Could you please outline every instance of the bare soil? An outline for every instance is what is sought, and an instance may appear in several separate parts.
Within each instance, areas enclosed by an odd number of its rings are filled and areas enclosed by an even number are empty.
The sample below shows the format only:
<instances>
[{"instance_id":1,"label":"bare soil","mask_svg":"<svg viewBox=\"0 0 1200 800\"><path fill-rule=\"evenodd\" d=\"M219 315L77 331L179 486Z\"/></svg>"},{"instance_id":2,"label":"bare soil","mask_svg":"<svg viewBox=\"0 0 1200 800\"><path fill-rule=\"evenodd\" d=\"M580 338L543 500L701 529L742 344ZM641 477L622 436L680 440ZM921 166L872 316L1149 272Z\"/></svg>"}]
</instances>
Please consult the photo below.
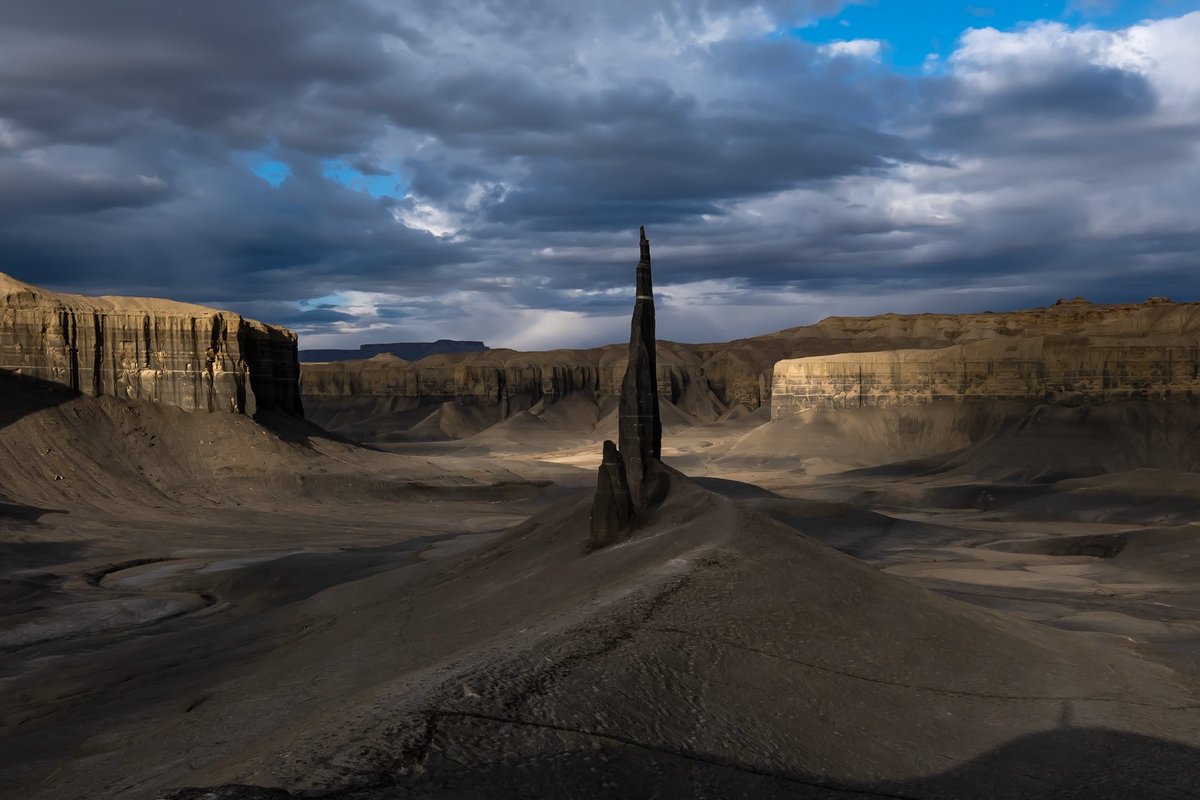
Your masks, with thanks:
<instances>
[{"instance_id":1,"label":"bare soil","mask_svg":"<svg viewBox=\"0 0 1200 800\"><path fill-rule=\"evenodd\" d=\"M986 406L810 413L774 424L753 413L710 425L669 425L664 459L673 469L670 497L624 543L589 551L587 513L610 409L568 406L510 420L465 440L359 447L295 420L187 413L6 384L0 423L0 796L7 798L482 798L486 797L937 798L1183 798L1200 796L1200 488L1193 407L1137 402L1085 409Z\"/></svg>"}]
</instances>

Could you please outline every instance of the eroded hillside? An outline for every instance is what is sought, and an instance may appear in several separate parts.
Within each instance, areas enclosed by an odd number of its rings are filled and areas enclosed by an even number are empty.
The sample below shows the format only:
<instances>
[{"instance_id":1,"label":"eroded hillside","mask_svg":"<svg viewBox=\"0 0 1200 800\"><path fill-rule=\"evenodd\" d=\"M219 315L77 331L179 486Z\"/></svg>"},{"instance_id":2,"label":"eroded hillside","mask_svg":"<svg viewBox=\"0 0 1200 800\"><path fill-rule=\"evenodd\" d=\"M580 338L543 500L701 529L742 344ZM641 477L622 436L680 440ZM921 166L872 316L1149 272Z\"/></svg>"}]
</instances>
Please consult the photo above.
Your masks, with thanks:
<instances>
[{"instance_id":1,"label":"eroded hillside","mask_svg":"<svg viewBox=\"0 0 1200 800\"><path fill-rule=\"evenodd\" d=\"M1078 361L1103 382L1105 364L1088 351L1091 342L1108 342L1114 348L1167 348L1180 366L1174 377L1183 381L1185 363L1193 363L1200 340L1200 304L1152 299L1142 304L1098 305L1076 300L1027 311L950 315L933 314L836 317L758 337L717 344L658 343L658 380L660 396L686 419L706 423L770 406L778 362L797 358L903 350L928 351L978 343L989 355L956 360L991 362L1016 373L1021 397L1039 388L1025 379L1026 363L1041 357L1042 340L1053 341L1047 349L1066 371ZM506 350L434 356L413 363L386 356L365 360L303 365L301 389L310 419L328 428L361 440L384 441L466 438L533 408L536 413L570 395L581 395L599 411L589 424L597 426L611 409L604 401L616 396L628 357L622 344L598 348L527 353ZM1013 397L1015 391L1004 380L973 382L971 391ZM830 395L851 392L840 378L827 382ZM892 363L900 357L871 355L867 360ZM1146 363L1159 361L1156 350L1142 354ZM930 361L919 353L906 357L911 363ZM1037 358L1026 353L1036 339ZM821 393L821 381L808 381ZM958 381L948 373L942 383Z\"/></svg>"}]
</instances>

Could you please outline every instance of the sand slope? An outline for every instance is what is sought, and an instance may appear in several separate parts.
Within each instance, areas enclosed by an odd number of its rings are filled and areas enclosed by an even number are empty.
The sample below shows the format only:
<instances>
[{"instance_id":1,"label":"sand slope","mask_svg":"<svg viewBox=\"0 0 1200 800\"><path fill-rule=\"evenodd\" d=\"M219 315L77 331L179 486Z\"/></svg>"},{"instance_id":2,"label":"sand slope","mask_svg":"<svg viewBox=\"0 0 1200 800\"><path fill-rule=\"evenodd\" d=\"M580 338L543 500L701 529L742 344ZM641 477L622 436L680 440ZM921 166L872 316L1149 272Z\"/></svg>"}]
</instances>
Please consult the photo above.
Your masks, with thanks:
<instances>
[{"instance_id":1,"label":"sand slope","mask_svg":"<svg viewBox=\"0 0 1200 800\"><path fill-rule=\"evenodd\" d=\"M227 667L191 679L186 693L168 702L188 712L112 714L104 733L87 740L89 774L48 778L45 797L150 797L155 787L236 782L328 792L328 797L663 796L870 796L971 797L1084 796L1060 763L1091 763L1090 797L1124 796L1142 780L1156 780L1163 797L1187 796L1192 773L1159 774L1165 757L1199 743L1200 701L1188 679L1105 637L1057 630L953 601L867 566L677 476L670 500L630 542L587 554L581 517L590 497L570 499L478 549L364 576L246 618L227 619L220 636L226 641L268 640L271 645L232 651ZM1119 762L1097 761L1087 743L1100 729L1144 744ZM1055 752L1028 747L1028 736L1059 737Z\"/></svg>"},{"instance_id":2,"label":"sand slope","mask_svg":"<svg viewBox=\"0 0 1200 800\"><path fill-rule=\"evenodd\" d=\"M708 464L736 471L740 459L793 484L790 498L726 480L698 483L675 474L670 498L628 542L592 553L585 546L592 473L516 457L483 457L505 431L514 444L565 441L582 421L602 435L609 410L582 402L515 417L458 449L401 455L357 448L299 427L264 428L244 418L187 414L150 405L48 394L20 385L0 422L0 555L0 796L16 798L156 798L183 787L240 784L280 788L283 797L1186 797L1199 792L1200 675L1160 652L1192 642L1153 631L1188 631L1191 574L1177 562L1196 548L1185 527L1127 535L1112 558L1089 555L1098 543L1090 529L1013 527L1011 508L1047 498L1192 492L1182 459L1119 476L1082 473L1052 440L1090 442L1084 431L1117 431L1096 446L1110 468L1139 464L1163 451L1137 421L1190 441L1190 415L1143 405L1094 411L1008 409L881 409L877 415L814 415L737 431ZM983 485L998 491L991 510L970 507ZM1092 585L1106 586L1114 602L1082 602ZM824 471L793 466L798 453L825 459ZM817 537L873 561L872 567L817 541ZM1172 622L1158 621L1158 599L1171 604ZM248 788L227 797L270 796Z\"/></svg>"}]
</instances>

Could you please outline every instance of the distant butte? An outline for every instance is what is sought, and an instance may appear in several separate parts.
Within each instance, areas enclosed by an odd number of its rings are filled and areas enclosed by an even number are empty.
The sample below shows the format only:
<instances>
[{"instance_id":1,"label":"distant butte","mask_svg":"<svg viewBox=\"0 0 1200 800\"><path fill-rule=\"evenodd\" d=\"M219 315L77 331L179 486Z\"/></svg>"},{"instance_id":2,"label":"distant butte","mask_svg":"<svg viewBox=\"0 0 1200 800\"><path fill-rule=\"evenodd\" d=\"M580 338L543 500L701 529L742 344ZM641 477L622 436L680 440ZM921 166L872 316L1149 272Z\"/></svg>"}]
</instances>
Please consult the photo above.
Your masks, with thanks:
<instances>
[{"instance_id":1,"label":"distant butte","mask_svg":"<svg viewBox=\"0 0 1200 800\"><path fill-rule=\"evenodd\" d=\"M351 360L368 359L381 355L391 355L407 361L414 361L433 355L455 353L482 353L490 349L484 342L471 340L464 341L439 339L433 342L408 342L363 344L357 350L349 349L305 349L299 351L299 358L302 363L325 363Z\"/></svg>"},{"instance_id":2,"label":"distant butte","mask_svg":"<svg viewBox=\"0 0 1200 800\"><path fill-rule=\"evenodd\" d=\"M1104 304L1075 301L1035 309L961 314L885 314L869 317L832 316L815 323L723 343L692 344L658 340L655 354L661 418L665 424L713 423L757 414L765 418L778 398L776 387L795 395L814 394L796 406L866 402L899 378L910 379L907 366L893 377L864 364L884 364L885 360L955 362L954 352L936 353L951 346L970 346L961 354L967 361L995 363L1002 372L1021 367L1006 352L1019 356L1016 361L1046 362L1041 377L1016 389L991 381L981 384L971 376L976 364L968 364L965 384L961 362L948 367L973 397L990 397L993 387L1004 395L1074 397L1104 400L1144 391L1154 396L1200 396L1200 382L1193 382L1187 366L1200 361L1193 344L1200 333L1200 304L1153 297L1142 303ZM628 360L628 342L587 349L520 352L506 349L430 356L418 362L364 359L344 362L301 365L301 388L305 413L314 422L349 438L370 442L429 441L472 436L500 423L531 424L548 408L586 420L589 427L618 442L615 417ZM791 378L786 366L794 359L830 357L826 371L835 377L837 361L864 361L863 380L878 375L885 385L859 385L857 368L835 398L819 386L777 386L778 381ZM930 398L944 399L952 386L939 383L937 364ZM923 385L929 389L929 368L924 366ZM1098 379L1099 394L1088 386ZM1079 386L1072 376L1088 379Z\"/></svg>"}]
</instances>

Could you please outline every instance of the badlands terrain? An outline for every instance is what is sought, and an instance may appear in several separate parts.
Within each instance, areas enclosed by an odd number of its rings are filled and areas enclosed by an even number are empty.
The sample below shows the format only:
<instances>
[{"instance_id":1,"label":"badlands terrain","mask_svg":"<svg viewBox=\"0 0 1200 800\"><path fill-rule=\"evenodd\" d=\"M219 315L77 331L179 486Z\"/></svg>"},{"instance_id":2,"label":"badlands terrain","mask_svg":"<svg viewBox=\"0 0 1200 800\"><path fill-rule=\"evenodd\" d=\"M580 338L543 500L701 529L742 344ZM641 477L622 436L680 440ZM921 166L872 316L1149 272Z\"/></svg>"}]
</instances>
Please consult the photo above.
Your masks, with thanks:
<instances>
[{"instance_id":1,"label":"badlands terrain","mask_svg":"<svg viewBox=\"0 0 1200 800\"><path fill-rule=\"evenodd\" d=\"M299 366L291 333L196 305L55 294L0 276L0 798L346 798L622 797L628 798L1186 798L1200 796L1200 418L1196 402L1200 306L1157 301L1120 307L1073 302L1018 313L837 318L740 342L702 345L657 342L665 496L613 545L594 547L588 528L603 440L617 438L626 345L584 351L455 353L406 362L392 357Z\"/></svg>"}]
</instances>

